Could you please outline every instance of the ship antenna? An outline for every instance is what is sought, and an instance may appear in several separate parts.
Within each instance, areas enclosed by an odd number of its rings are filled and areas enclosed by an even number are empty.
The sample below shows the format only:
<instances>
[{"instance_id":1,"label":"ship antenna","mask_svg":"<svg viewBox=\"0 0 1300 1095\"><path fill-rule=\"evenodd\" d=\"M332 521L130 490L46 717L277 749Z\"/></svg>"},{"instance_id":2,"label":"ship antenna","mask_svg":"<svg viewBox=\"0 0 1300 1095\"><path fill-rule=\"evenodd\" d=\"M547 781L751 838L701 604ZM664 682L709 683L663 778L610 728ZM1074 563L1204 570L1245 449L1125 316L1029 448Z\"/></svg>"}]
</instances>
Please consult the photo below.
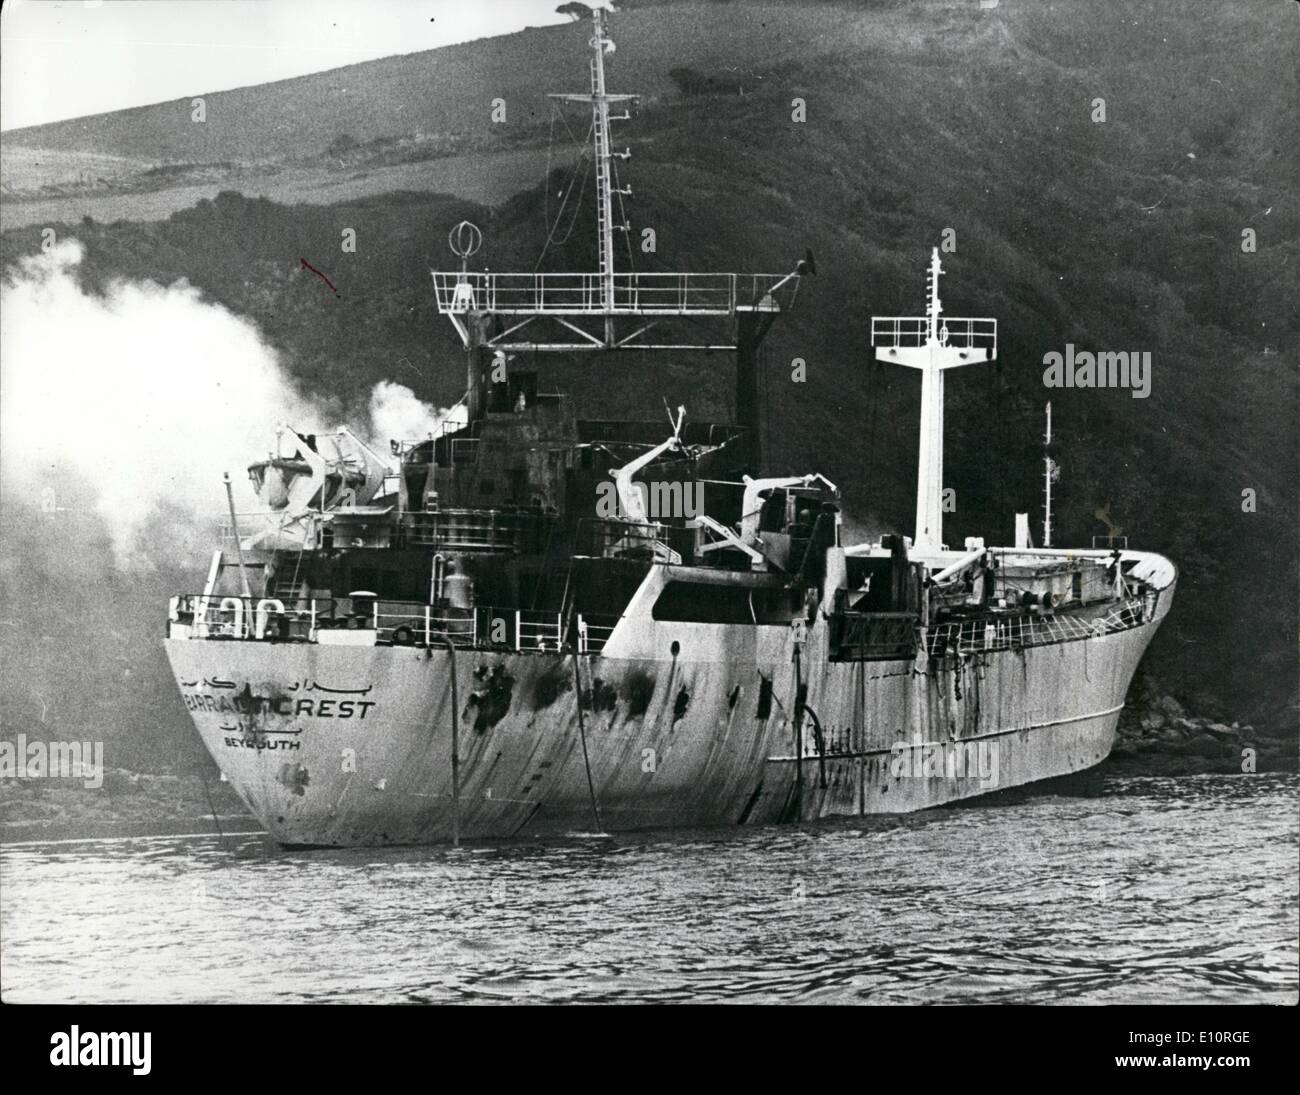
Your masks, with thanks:
<instances>
[{"instance_id":1,"label":"ship antenna","mask_svg":"<svg viewBox=\"0 0 1300 1095\"><path fill-rule=\"evenodd\" d=\"M939 291L939 279L943 272L939 256L939 248L933 248L927 284L927 316L928 338L931 343L940 344L947 341L947 331L941 331L940 323L942 307Z\"/></svg>"},{"instance_id":2,"label":"ship antenna","mask_svg":"<svg viewBox=\"0 0 1300 1095\"><path fill-rule=\"evenodd\" d=\"M614 42L607 36L605 9L596 6L593 10L593 35L590 41L593 53L590 65L593 120L593 135L597 183L599 270L603 304L610 309L614 302L614 234L616 227L613 222L612 205L611 161L612 155L630 158L630 151L613 155L610 150L610 99L606 90L604 61L605 53L614 51ZM631 116L629 111L612 120L625 120ZM628 225L617 226L626 230Z\"/></svg>"}]
</instances>

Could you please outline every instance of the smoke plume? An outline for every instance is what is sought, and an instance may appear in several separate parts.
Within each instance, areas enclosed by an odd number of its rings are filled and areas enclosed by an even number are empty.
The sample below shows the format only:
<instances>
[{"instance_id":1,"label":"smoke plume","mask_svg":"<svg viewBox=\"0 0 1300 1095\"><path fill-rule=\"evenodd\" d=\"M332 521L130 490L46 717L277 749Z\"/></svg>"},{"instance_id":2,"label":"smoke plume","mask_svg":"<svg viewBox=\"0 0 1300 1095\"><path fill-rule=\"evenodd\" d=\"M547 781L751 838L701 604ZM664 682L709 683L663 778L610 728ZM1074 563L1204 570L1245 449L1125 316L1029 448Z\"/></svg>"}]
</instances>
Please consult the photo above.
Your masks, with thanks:
<instances>
[{"instance_id":1,"label":"smoke plume","mask_svg":"<svg viewBox=\"0 0 1300 1095\"><path fill-rule=\"evenodd\" d=\"M443 427L464 425L466 418L466 409L461 403L448 410L438 409L420 400L410 388L400 383L381 381L372 390L368 409L371 428L371 436L377 440L396 439L410 441L423 439L431 435L437 435Z\"/></svg>"},{"instance_id":2,"label":"smoke plume","mask_svg":"<svg viewBox=\"0 0 1300 1095\"><path fill-rule=\"evenodd\" d=\"M0 290L5 321L0 332L0 469L6 494L50 512L85 503L86 487L109 532L117 564L144 563L178 550L210 550L213 523L226 509L222 472L231 473L237 509L250 511L258 506L244 469L274 447L277 427L286 422L304 430L327 431L344 421L338 407L297 390L254 324L209 301L184 279L166 287L150 282L112 281L101 297L82 290L75 272L83 257L82 245L71 238L9 270ZM382 382L358 416L359 433L369 425L382 453L389 437L424 437L445 414L422 402L404 385Z\"/></svg>"}]
</instances>

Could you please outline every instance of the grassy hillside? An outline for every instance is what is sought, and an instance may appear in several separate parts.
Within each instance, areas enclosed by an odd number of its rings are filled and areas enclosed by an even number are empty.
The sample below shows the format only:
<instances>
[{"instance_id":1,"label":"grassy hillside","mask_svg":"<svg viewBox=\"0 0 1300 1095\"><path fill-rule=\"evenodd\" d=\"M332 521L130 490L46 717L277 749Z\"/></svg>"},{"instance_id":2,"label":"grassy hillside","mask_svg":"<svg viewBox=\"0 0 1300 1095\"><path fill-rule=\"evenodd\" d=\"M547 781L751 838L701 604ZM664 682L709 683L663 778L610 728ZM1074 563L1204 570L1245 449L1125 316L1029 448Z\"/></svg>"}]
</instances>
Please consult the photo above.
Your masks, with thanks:
<instances>
[{"instance_id":1,"label":"grassy hillside","mask_svg":"<svg viewBox=\"0 0 1300 1095\"><path fill-rule=\"evenodd\" d=\"M947 2L778 5L734 2L639 4L615 18L611 86L648 93L619 142L632 146L633 226L656 228L658 253L636 256L639 269L783 271L810 245L821 269L767 343L768 447L774 469L821 470L840 484L861 528L910 530L915 476L916 378L870 360L869 317L922 311L924 260L946 227L957 234L943 289L948 313L1000 318L1000 363L952 374L948 384L947 481L958 493L947 536L1009 540L1016 509L1040 516L1042 403L1052 398L1063 473L1056 490L1056 543L1079 544L1106 530L1093 513L1104 505L1136 546L1167 552L1182 568L1179 602L1151 652L1149 671L1199 712L1294 727L1298 332L1297 101L1293 4L1163 0L979 4ZM434 315L426 269L446 265L445 228L466 215L485 228L484 266L533 269L573 156L560 126L550 181L486 208L449 195L366 189L403 156L456 163L510 149L546 150L550 115L542 93L581 87L586 28L559 26L208 98L208 123L195 125L177 103L5 134L5 143L149 163L281 164L320 184L346 170L363 196L330 204L290 205L227 192L159 221L55 224L88 246L82 275L93 288L112 278L188 279L212 299L256 320L304 387L356 404L378 379L400 380L440 404L459 397L464 369L452 332ZM683 357L652 369L634 357L553 363L553 377L591 416L656 416L665 396L699 418L730 417L731 364ZM1153 393L1044 390L1042 356L1071 342L1081 349L1151 351ZM546 268L591 268L590 194L569 242L548 254ZM25 613L36 593L13 567L2 576L6 603ZM40 246L36 226L0 236L5 263ZM340 288L337 298L298 266L304 256ZM50 578L45 612L68 613L56 583ZM488 122L493 97L508 101L506 126ZM341 228L357 229L357 254L339 253ZM807 383L790 382L792 357L808 361ZM161 660L148 633L136 666ZM1244 487L1258 491L1258 512L1241 512ZM1258 251L1242 253L1243 228L1256 230ZM791 121L793 98L806 100L807 121ZM1105 98L1106 121L1093 121L1094 99Z\"/></svg>"}]
</instances>

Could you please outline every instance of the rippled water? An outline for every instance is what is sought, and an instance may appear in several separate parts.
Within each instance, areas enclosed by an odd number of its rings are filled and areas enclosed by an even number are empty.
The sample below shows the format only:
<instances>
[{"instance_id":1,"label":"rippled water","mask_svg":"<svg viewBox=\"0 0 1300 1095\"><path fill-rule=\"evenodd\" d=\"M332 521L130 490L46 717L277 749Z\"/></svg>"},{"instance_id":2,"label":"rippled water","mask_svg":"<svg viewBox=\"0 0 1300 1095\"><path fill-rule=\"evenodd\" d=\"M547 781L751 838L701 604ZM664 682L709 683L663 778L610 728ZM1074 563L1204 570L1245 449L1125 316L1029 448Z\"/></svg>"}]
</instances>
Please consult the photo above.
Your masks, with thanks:
<instances>
[{"instance_id":1,"label":"rippled water","mask_svg":"<svg viewBox=\"0 0 1300 1095\"><path fill-rule=\"evenodd\" d=\"M280 852L253 838L178 837L8 846L0 853L0 926L3 996L8 1001L442 1001L1171 1002L1297 1002L1297 777L1099 778L1084 797L1027 792L981 805L896 818L701 834L578 839L541 846Z\"/></svg>"}]
</instances>

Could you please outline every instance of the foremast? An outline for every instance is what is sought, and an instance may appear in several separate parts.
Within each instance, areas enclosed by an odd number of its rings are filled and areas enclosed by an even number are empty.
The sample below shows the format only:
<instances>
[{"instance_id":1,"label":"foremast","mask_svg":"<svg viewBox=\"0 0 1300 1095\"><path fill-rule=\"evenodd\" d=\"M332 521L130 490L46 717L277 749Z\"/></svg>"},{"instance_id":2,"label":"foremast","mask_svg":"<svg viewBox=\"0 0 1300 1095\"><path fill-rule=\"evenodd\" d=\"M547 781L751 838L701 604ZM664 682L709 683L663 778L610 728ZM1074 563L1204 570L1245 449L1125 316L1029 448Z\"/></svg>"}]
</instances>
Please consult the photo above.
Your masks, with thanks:
<instances>
[{"instance_id":1,"label":"foremast","mask_svg":"<svg viewBox=\"0 0 1300 1095\"><path fill-rule=\"evenodd\" d=\"M926 316L872 318L872 342L877 359L920 370L922 381L914 545L923 550L937 551L943 549L943 478L944 372L963 365L988 362L996 358L997 320L989 318L944 318L938 283L943 272L938 248L933 249L928 271Z\"/></svg>"}]
</instances>

